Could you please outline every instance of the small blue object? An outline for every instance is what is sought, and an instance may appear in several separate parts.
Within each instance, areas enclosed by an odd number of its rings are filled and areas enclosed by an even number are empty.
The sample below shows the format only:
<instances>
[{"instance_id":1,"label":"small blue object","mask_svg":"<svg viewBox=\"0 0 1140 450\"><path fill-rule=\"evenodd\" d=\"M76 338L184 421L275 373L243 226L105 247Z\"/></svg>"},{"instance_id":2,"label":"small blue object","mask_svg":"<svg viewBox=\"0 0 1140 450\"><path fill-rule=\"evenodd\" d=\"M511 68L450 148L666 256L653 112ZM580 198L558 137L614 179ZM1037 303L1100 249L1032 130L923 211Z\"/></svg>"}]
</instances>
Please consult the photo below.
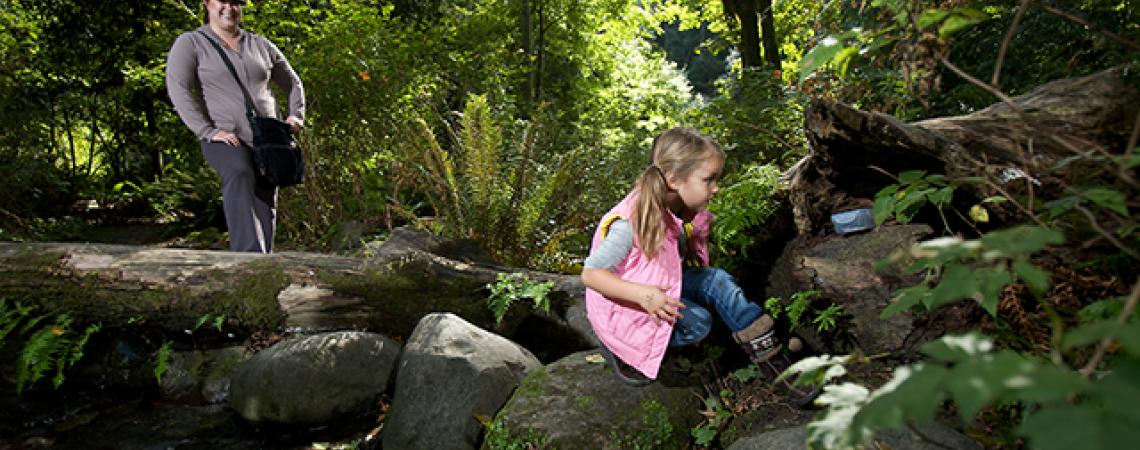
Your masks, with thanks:
<instances>
[{"instance_id":1,"label":"small blue object","mask_svg":"<svg viewBox=\"0 0 1140 450\"><path fill-rule=\"evenodd\" d=\"M831 215L831 221L833 224L835 232L841 235L847 234L874 228L873 210L870 208L862 208L838 213Z\"/></svg>"}]
</instances>

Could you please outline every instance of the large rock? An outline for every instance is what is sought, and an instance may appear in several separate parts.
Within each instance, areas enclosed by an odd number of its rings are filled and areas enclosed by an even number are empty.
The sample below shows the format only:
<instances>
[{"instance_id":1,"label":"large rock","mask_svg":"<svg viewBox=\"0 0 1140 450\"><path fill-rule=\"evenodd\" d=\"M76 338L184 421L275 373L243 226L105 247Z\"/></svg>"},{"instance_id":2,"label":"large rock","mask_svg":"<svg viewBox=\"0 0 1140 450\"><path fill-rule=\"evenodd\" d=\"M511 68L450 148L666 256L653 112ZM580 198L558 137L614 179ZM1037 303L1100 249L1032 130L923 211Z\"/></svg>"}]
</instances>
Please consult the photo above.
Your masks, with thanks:
<instances>
[{"instance_id":1,"label":"large rock","mask_svg":"<svg viewBox=\"0 0 1140 450\"><path fill-rule=\"evenodd\" d=\"M481 329L453 314L439 313L426 316L418 323L407 342L397 375L396 386L391 412L386 421L382 441L384 448L407 450L424 449L433 450L472 449L478 446L483 428L479 419L493 417L526 374L541 367L539 361L526 349L502 337Z\"/></svg>"},{"instance_id":2,"label":"large rock","mask_svg":"<svg viewBox=\"0 0 1140 450\"><path fill-rule=\"evenodd\" d=\"M915 329L912 315L904 312L884 319L879 315L891 302L893 292L899 288L912 285L920 280L915 276L892 269L882 272L875 271L875 264L898 249L908 248L933 231L929 226L922 224L883 226L871 232L845 236L832 235L821 240L801 236L790 242L777 262L769 279L768 295L788 299L796 292L818 290L820 294L812 299L813 309L822 309L833 303L843 306L844 318L835 327L843 332L835 339L821 339L810 324L802 325L796 330L820 350L828 352L846 352L857 348L869 353L902 350L922 342L932 336L911 336Z\"/></svg>"},{"instance_id":3,"label":"large rock","mask_svg":"<svg viewBox=\"0 0 1140 450\"><path fill-rule=\"evenodd\" d=\"M596 349L569 355L529 375L497 416L483 445L484 449L515 448L533 448L526 445L535 445L542 448L579 449L629 449L634 448L675 449L688 448L690 429L700 423L701 392L699 385L676 385L664 379L643 387L631 387L618 381Z\"/></svg>"},{"instance_id":4,"label":"large rock","mask_svg":"<svg viewBox=\"0 0 1140 450\"><path fill-rule=\"evenodd\" d=\"M873 443L866 447L870 449L885 448L895 450L982 450L982 446L977 442L957 431L935 422L920 428L921 436L909 430L893 430L877 432L872 439ZM807 435L805 427L792 427L770 431L739 439L728 446L725 450L807 450Z\"/></svg>"},{"instance_id":5,"label":"large rock","mask_svg":"<svg viewBox=\"0 0 1140 450\"><path fill-rule=\"evenodd\" d=\"M366 411L387 387L400 350L399 344L384 336L374 333L345 331L328 333L281 342L258 353L239 367L233 376L230 388L230 406L248 421L288 424L314 424L327 423L341 416Z\"/></svg>"}]
</instances>

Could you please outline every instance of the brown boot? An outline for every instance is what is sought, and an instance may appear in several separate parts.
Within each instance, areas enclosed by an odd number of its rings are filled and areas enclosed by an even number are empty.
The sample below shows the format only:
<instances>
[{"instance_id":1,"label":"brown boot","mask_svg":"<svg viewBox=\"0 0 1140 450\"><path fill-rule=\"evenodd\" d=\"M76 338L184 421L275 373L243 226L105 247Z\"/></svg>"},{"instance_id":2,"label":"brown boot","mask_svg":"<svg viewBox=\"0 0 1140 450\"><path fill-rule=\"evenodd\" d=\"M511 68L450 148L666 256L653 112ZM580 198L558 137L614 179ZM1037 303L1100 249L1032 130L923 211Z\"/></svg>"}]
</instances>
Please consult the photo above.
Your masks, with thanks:
<instances>
[{"instance_id":1,"label":"brown boot","mask_svg":"<svg viewBox=\"0 0 1140 450\"><path fill-rule=\"evenodd\" d=\"M769 315L764 314L744 329L733 333L733 337L746 353L752 361L758 364L768 360L782 349L782 345L778 340L773 329L774 321Z\"/></svg>"}]
</instances>

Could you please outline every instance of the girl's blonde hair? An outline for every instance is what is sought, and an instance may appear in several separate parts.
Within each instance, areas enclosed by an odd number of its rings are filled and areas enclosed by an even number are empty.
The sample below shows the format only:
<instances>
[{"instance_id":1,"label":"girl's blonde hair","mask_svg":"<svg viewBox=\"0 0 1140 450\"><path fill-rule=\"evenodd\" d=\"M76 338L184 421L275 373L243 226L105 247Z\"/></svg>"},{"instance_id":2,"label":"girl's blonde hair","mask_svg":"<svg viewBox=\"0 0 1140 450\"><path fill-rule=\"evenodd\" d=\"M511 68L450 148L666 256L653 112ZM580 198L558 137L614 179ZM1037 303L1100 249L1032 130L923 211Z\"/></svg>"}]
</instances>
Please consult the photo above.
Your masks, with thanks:
<instances>
[{"instance_id":1,"label":"girl's blonde hair","mask_svg":"<svg viewBox=\"0 0 1140 450\"><path fill-rule=\"evenodd\" d=\"M633 230L639 241L641 250L651 259L655 257L660 249L667 227L673 226L673 221L665 220L667 207L664 203L668 189L665 177L672 177L678 180L688 179L709 157L718 157L722 162L726 156L718 144L711 138L690 127L678 127L666 131L654 139L650 155L650 165L638 176L633 189L639 192L631 221ZM687 252L693 247L691 241Z\"/></svg>"}]
</instances>

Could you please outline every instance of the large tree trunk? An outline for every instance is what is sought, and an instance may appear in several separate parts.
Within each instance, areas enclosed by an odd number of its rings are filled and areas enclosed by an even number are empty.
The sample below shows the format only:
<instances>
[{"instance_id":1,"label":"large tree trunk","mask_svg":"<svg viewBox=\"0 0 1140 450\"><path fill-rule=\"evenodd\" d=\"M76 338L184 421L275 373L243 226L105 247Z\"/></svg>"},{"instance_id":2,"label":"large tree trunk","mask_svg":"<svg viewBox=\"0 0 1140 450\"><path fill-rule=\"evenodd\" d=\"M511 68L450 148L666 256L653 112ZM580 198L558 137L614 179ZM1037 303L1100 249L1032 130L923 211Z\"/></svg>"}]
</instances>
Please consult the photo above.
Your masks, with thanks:
<instances>
[{"instance_id":1,"label":"large tree trunk","mask_svg":"<svg viewBox=\"0 0 1140 450\"><path fill-rule=\"evenodd\" d=\"M781 68L781 60L778 48L778 38L776 34L774 22L774 14L771 0L757 0L759 9L761 38L764 58L768 65L777 70Z\"/></svg>"},{"instance_id":2,"label":"large tree trunk","mask_svg":"<svg viewBox=\"0 0 1140 450\"><path fill-rule=\"evenodd\" d=\"M830 229L829 215L856 206L867 206L878 190L896 181L882 172L896 175L903 171L921 169L955 178L984 177L991 183L963 185L954 199L966 207L998 193L1024 194L1029 184L1038 192L1061 189L1069 172L1089 169L1074 163L1057 169L1059 161L1082 152L1120 153L1128 138L1140 104L1140 92L1123 81L1121 67L1084 77L1054 81L1013 99L1013 106L1001 103L968 115L905 123L889 115L858 110L838 102L816 99L805 112L805 128L812 150L792 171L791 196L797 227L801 234L819 235ZM987 205L995 225L1017 221L1019 212L1007 204Z\"/></svg>"},{"instance_id":3,"label":"large tree trunk","mask_svg":"<svg viewBox=\"0 0 1140 450\"><path fill-rule=\"evenodd\" d=\"M740 38L738 48L741 55L741 62L744 69L761 67L760 40L760 35L757 17L757 9L755 0L723 0L724 10L739 22L740 30Z\"/></svg>"},{"instance_id":4,"label":"large tree trunk","mask_svg":"<svg viewBox=\"0 0 1140 450\"><path fill-rule=\"evenodd\" d=\"M376 331L397 338L407 337L421 317L432 312L452 312L477 325L510 337L527 330L517 341L539 346L553 334L571 335L563 319L566 309L585 293L577 277L539 273L487 263L481 258L466 258L447 253L446 243L398 228L374 258L356 258L307 253L258 254L94 244L47 243L0 243L0 298L37 308L37 314L68 313L74 319L111 326L139 323L180 335L204 316L225 317L226 329L241 332L317 331L350 329ZM501 325L496 324L487 306L487 284L495 282L500 273L524 272L532 280L557 282L551 293L552 314L535 317L525 305L515 305ZM562 345L562 353L585 347L585 341L550 340L549 346Z\"/></svg>"}]
</instances>

